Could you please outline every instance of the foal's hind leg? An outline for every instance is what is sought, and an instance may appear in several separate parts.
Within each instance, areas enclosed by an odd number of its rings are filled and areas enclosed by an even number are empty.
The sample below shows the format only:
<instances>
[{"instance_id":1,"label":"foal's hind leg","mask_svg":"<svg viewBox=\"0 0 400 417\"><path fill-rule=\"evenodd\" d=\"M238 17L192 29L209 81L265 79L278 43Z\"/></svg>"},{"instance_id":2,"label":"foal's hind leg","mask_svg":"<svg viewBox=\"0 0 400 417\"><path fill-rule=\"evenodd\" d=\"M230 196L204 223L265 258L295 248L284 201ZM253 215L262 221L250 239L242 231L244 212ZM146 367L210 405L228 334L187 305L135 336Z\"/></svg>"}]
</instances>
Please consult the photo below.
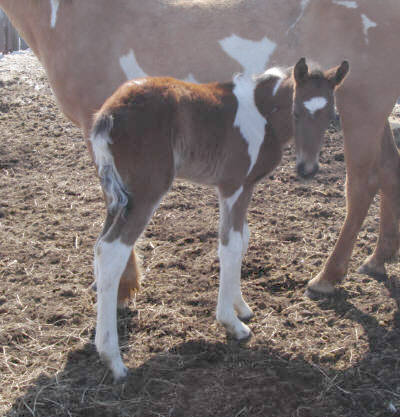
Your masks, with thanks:
<instances>
[{"instance_id":1,"label":"foal's hind leg","mask_svg":"<svg viewBox=\"0 0 400 417\"><path fill-rule=\"evenodd\" d=\"M392 131L388 122L385 127L385 132L382 147L382 152L379 176L380 176L380 192L381 196L380 213L380 229L378 242L374 252L371 256L367 258L363 265L359 268L358 272L378 277L386 275L385 263L395 258L399 248L400 243L399 230L400 206L400 156L394 141Z\"/></svg>"},{"instance_id":2,"label":"foal's hind leg","mask_svg":"<svg viewBox=\"0 0 400 417\"><path fill-rule=\"evenodd\" d=\"M221 215L220 224L219 248L220 268L220 284L217 307L217 320L226 328L228 333L232 334L236 339L244 339L250 336L250 329L241 321L250 319L254 314L243 298L240 287L240 280L242 257L247 247L248 237L249 233L245 220L247 209L252 192L252 188L243 189L243 186L235 193L228 198L224 197L224 190L221 186L219 190L220 198L220 211Z\"/></svg>"}]
</instances>

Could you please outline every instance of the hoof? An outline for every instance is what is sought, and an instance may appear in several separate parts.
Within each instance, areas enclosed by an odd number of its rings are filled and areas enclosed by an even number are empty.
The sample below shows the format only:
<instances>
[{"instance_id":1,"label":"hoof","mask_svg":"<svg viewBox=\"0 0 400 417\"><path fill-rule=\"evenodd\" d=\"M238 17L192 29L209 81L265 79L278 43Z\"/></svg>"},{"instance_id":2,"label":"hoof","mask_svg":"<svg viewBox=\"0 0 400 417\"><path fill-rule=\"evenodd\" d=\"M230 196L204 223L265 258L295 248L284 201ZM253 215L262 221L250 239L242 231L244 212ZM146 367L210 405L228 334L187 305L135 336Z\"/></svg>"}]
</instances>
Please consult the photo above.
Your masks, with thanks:
<instances>
[{"instance_id":1,"label":"hoof","mask_svg":"<svg viewBox=\"0 0 400 417\"><path fill-rule=\"evenodd\" d=\"M357 273L369 276L376 279L380 281L387 279L387 277L386 270L384 265L380 267L374 267L376 268L371 267L368 263L365 263L357 269Z\"/></svg>"},{"instance_id":2,"label":"hoof","mask_svg":"<svg viewBox=\"0 0 400 417\"><path fill-rule=\"evenodd\" d=\"M127 376L128 376L128 369L125 365L117 370L113 370L114 385L115 384L119 384L124 381Z\"/></svg>"},{"instance_id":3,"label":"hoof","mask_svg":"<svg viewBox=\"0 0 400 417\"><path fill-rule=\"evenodd\" d=\"M319 274L318 276L311 280L308 284L307 289L305 293L305 295L311 299L313 299L330 296L334 295L335 291L335 286L328 282L321 280Z\"/></svg>"},{"instance_id":4,"label":"hoof","mask_svg":"<svg viewBox=\"0 0 400 417\"><path fill-rule=\"evenodd\" d=\"M331 293L327 293L316 291L310 288L307 288L304 294L307 297L311 300L315 300L326 299L326 298L334 296L335 292L335 291Z\"/></svg>"},{"instance_id":5,"label":"hoof","mask_svg":"<svg viewBox=\"0 0 400 417\"><path fill-rule=\"evenodd\" d=\"M247 323L250 322L254 317L255 315L252 311L251 313L245 316L239 316L238 314L239 321L240 319L243 323Z\"/></svg>"},{"instance_id":6,"label":"hoof","mask_svg":"<svg viewBox=\"0 0 400 417\"><path fill-rule=\"evenodd\" d=\"M95 292L97 292L97 285L95 280L89 287L89 289Z\"/></svg>"},{"instance_id":7,"label":"hoof","mask_svg":"<svg viewBox=\"0 0 400 417\"><path fill-rule=\"evenodd\" d=\"M238 341L247 341L251 336L251 332L250 328L238 319L236 318L237 321L234 325L230 324L221 323L225 328L228 336L233 338Z\"/></svg>"}]
</instances>

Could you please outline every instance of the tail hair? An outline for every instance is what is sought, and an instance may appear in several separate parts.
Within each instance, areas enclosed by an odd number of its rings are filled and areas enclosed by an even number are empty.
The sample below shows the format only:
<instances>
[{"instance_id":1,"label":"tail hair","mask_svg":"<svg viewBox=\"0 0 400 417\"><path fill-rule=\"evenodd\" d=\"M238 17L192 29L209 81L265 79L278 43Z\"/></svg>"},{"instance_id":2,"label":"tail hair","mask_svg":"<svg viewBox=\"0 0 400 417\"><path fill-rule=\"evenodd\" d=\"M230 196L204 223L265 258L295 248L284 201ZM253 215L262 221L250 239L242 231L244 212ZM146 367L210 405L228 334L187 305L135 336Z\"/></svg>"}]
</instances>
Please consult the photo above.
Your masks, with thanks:
<instances>
[{"instance_id":1,"label":"tail hair","mask_svg":"<svg viewBox=\"0 0 400 417\"><path fill-rule=\"evenodd\" d=\"M98 114L95 119L92 129L90 139L92 146L94 158L101 184L107 200L107 209L111 214L116 213L121 209L128 207L129 198L129 194L116 168L113 156L110 150L109 144L112 144L111 132L114 122L112 115L108 114Z\"/></svg>"}]
</instances>

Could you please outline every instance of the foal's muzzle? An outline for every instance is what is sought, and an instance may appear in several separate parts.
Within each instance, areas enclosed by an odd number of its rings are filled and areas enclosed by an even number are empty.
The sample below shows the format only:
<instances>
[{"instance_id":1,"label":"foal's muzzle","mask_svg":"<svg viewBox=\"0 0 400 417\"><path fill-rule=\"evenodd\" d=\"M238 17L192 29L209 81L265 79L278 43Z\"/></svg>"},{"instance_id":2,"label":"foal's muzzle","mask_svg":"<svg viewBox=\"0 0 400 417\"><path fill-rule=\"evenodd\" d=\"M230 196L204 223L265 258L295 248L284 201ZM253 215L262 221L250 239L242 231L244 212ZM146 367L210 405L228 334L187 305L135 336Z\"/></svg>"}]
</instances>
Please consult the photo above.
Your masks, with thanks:
<instances>
[{"instance_id":1,"label":"foal's muzzle","mask_svg":"<svg viewBox=\"0 0 400 417\"><path fill-rule=\"evenodd\" d=\"M300 163L296 165L296 170L298 175L302 178L312 178L317 173L319 169L319 165L315 164L311 167L307 166L304 162L300 162Z\"/></svg>"}]
</instances>

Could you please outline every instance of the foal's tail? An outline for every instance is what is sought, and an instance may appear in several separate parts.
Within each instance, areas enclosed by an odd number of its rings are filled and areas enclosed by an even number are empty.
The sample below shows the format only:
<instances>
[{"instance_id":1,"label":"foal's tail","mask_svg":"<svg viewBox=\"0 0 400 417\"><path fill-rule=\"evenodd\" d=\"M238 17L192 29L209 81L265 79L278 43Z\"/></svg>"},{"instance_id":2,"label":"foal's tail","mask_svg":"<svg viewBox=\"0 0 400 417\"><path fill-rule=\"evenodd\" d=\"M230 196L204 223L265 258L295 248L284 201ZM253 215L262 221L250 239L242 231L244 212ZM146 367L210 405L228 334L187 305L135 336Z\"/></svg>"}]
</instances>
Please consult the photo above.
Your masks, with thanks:
<instances>
[{"instance_id":1,"label":"foal's tail","mask_svg":"<svg viewBox=\"0 0 400 417\"><path fill-rule=\"evenodd\" d=\"M107 209L110 214L116 214L119 210L128 206L129 198L129 194L116 168L113 156L108 145L112 143L111 131L113 127L113 118L111 114L99 113L95 119L90 136L95 164L96 164L101 184L107 200Z\"/></svg>"}]
</instances>

